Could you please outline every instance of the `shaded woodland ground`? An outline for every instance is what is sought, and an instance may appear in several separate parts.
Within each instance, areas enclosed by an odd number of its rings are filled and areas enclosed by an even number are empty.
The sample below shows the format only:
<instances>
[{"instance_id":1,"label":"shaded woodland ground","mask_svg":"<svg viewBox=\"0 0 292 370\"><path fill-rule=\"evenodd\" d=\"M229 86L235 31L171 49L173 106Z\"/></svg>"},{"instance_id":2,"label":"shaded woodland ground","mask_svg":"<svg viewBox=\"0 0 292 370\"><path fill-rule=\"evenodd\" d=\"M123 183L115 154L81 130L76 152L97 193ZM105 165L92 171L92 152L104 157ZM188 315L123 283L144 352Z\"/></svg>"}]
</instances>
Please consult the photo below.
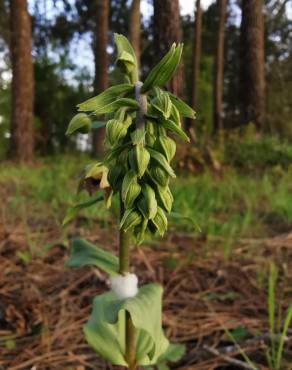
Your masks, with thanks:
<instances>
[{"instance_id":1,"label":"shaded woodland ground","mask_svg":"<svg viewBox=\"0 0 292 370\"><path fill-rule=\"evenodd\" d=\"M291 302L292 214L291 201L291 146L278 144L278 154L268 152L262 157L245 156L243 166L240 154L233 158L234 164L227 163L222 153L216 152L216 170L211 165L199 166L200 161L193 161L193 170L199 171L191 176L181 171L181 180L174 186L175 210L195 220L201 230L186 220L174 220L166 237L162 240L147 241L144 247L133 249L133 264L141 282L158 281L164 285L164 305L163 322L169 339L187 344L187 352L179 362L170 366L175 369L268 369L266 354L270 346L268 303L268 285L270 264L275 262L280 271L276 292L276 311L285 312ZM1 332L0 365L2 369L103 369L110 368L89 349L83 338L81 327L89 315L93 296L108 289L107 277L95 269L68 270L63 267L69 252L68 240L79 235L117 254L116 220L117 208L107 217L103 206L83 211L68 228L62 229L60 225L67 206L77 200L73 194L78 170L89 159L85 157L62 156L57 159L40 160L32 167L3 164L1 168L1 234ZM288 329L281 369L291 369L291 329ZM259 147L269 144L252 140L243 143L259 154Z\"/></svg>"}]
</instances>

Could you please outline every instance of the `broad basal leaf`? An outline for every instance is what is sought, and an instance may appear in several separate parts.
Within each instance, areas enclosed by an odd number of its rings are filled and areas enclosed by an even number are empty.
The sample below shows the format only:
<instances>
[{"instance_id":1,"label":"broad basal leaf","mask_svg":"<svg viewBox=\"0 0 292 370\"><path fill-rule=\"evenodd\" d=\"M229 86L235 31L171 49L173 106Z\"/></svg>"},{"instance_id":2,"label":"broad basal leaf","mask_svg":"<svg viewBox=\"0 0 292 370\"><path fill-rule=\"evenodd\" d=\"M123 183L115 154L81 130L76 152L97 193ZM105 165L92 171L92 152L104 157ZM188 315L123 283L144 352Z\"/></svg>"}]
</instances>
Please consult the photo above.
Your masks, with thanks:
<instances>
[{"instance_id":1,"label":"broad basal leaf","mask_svg":"<svg viewBox=\"0 0 292 370\"><path fill-rule=\"evenodd\" d=\"M136 329L136 360L138 365L142 366L155 364L158 358L167 350L169 343L165 337L161 328L161 310L162 288L157 284L149 284L140 288L136 297L126 300L119 300L110 292L97 297L94 299L92 316L84 327L84 331L88 342L101 356L113 364L126 366L124 358L125 352L125 311L129 312L134 325Z\"/></svg>"},{"instance_id":2,"label":"broad basal leaf","mask_svg":"<svg viewBox=\"0 0 292 370\"><path fill-rule=\"evenodd\" d=\"M77 105L79 111L89 112L93 111L97 111L101 109L103 107L113 102L124 94L125 94L135 90L134 89L133 85L129 84L122 84L114 86L113 86L107 89L100 94L94 97L89 99L84 102Z\"/></svg>"},{"instance_id":3,"label":"broad basal leaf","mask_svg":"<svg viewBox=\"0 0 292 370\"><path fill-rule=\"evenodd\" d=\"M119 269L119 261L117 257L94 245L82 239L74 239L72 243L72 247L71 252L69 259L66 263L67 267L77 268L90 265L97 267L110 275L114 275L118 273Z\"/></svg>"}]
</instances>

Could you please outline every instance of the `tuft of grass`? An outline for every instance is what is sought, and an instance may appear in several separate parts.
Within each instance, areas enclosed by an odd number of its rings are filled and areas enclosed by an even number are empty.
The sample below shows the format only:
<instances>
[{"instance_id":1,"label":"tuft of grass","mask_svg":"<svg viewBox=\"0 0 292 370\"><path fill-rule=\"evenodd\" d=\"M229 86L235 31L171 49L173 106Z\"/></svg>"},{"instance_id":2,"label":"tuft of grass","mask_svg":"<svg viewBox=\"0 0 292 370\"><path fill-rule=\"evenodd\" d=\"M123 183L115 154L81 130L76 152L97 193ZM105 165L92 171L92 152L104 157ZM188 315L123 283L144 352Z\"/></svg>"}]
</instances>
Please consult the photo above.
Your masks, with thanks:
<instances>
[{"instance_id":1,"label":"tuft of grass","mask_svg":"<svg viewBox=\"0 0 292 370\"><path fill-rule=\"evenodd\" d=\"M292 318L292 305L289 306L284 318L284 322L282 324L282 318L283 316L282 307L279 303L277 308L276 293L278 277L278 270L276 266L272 263L270 267L269 279L268 284L268 312L269 318L270 340L270 347L266 353L267 357L268 364L270 369L276 370L280 370L282 367L284 345L285 343L286 337Z\"/></svg>"}]
</instances>

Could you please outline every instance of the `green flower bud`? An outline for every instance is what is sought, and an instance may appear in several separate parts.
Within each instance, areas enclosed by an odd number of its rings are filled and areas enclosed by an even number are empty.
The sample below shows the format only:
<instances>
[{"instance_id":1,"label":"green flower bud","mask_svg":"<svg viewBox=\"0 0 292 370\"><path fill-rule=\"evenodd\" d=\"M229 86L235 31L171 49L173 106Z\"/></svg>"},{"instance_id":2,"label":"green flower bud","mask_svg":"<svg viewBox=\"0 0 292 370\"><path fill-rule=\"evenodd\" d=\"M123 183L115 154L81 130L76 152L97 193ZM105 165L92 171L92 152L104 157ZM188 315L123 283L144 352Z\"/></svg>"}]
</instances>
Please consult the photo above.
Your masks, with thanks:
<instances>
[{"instance_id":1,"label":"green flower bud","mask_svg":"<svg viewBox=\"0 0 292 370\"><path fill-rule=\"evenodd\" d=\"M154 122L153 122L149 120L147 120L145 127L147 133L151 134L155 136L157 131L155 126Z\"/></svg>"},{"instance_id":2,"label":"green flower bud","mask_svg":"<svg viewBox=\"0 0 292 370\"><path fill-rule=\"evenodd\" d=\"M110 185L114 191L118 191L122 181L122 176L124 172L124 170L123 166L117 165L118 166L111 167L108 173L108 181Z\"/></svg>"},{"instance_id":3,"label":"green flower bud","mask_svg":"<svg viewBox=\"0 0 292 370\"><path fill-rule=\"evenodd\" d=\"M155 144L154 148L163 154L167 158L168 162L170 162L174 156L176 151L176 143L170 138L166 136L159 136L156 141Z\"/></svg>"},{"instance_id":4,"label":"green flower bud","mask_svg":"<svg viewBox=\"0 0 292 370\"><path fill-rule=\"evenodd\" d=\"M148 223L148 219L146 219L144 218L141 224L135 227L134 232L134 233L136 240L137 244L140 245L143 241L145 237L145 233L147 229Z\"/></svg>"},{"instance_id":5,"label":"green flower bud","mask_svg":"<svg viewBox=\"0 0 292 370\"><path fill-rule=\"evenodd\" d=\"M124 213L124 214L120 223L120 229L124 230L125 232L131 228L135 227L136 226L141 223L142 219L142 218L141 214L137 211L135 209L131 208L132 209L127 209Z\"/></svg>"},{"instance_id":6,"label":"green flower bud","mask_svg":"<svg viewBox=\"0 0 292 370\"><path fill-rule=\"evenodd\" d=\"M150 155L146 148L141 144L137 144L134 148L130 150L129 155L129 162L132 169L137 173L139 178L141 178L144 174L146 170L150 160Z\"/></svg>"},{"instance_id":7,"label":"green flower bud","mask_svg":"<svg viewBox=\"0 0 292 370\"><path fill-rule=\"evenodd\" d=\"M106 139L111 146L115 146L118 142L126 136L127 132L127 130L123 122L114 119L107 121L106 130Z\"/></svg>"},{"instance_id":8,"label":"green flower bud","mask_svg":"<svg viewBox=\"0 0 292 370\"><path fill-rule=\"evenodd\" d=\"M142 196L141 198L138 202L138 208L142 214L145 219L153 219L155 216L157 212L157 203L154 190L147 184L144 184L142 188Z\"/></svg>"},{"instance_id":9,"label":"green flower bud","mask_svg":"<svg viewBox=\"0 0 292 370\"><path fill-rule=\"evenodd\" d=\"M169 177L168 173L158 166L152 166L149 171L151 179L158 185L162 186L163 187L167 186L169 182Z\"/></svg>"},{"instance_id":10,"label":"green flower bud","mask_svg":"<svg viewBox=\"0 0 292 370\"><path fill-rule=\"evenodd\" d=\"M158 93L158 95L153 99L152 99L151 103L153 107L153 108L159 112L159 114L163 116L163 118L168 119L170 116L172 108L172 103L170 99L169 95L161 90L157 89Z\"/></svg>"},{"instance_id":11,"label":"green flower bud","mask_svg":"<svg viewBox=\"0 0 292 370\"><path fill-rule=\"evenodd\" d=\"M157 186L157 191L156 193L159 205L167 212L170 213L170 212L172 208L173 201L173 197L170 190L168 186L164 188L160 186Z\"/></svg>"},{"instance_id":12,"label":"green flower bud","mask_svg":"<svg viewBox=\"0 0 292 370\"><path fill-rule=\"evenodd\" d=\"M171 177L175 178L176 176L173 170L167 161L167 160L164 155L159 152L156 150L149 148L148 149L151 156L151 161L153 161L164 169Z\"/></svg>"},{"instance_id":13,"label":"green flower bud","mask_svg":"<svg viewBox=\"0 0 292 370\"><path fill-rule=\"evenodd\" d=\"M168 221L167 223L167 218L165 215L164 211L159 207L158 206L157 212L155 218L150 222L155 226L157 233L162 237L167 229Z\"/></svg>"},{"instance_id":14,"label":"green flower bud","mask_svg":"<svg viewBox=\"0 0 292 370\"><path fill-rule=\"evenodd\" d=\"M79 113L73 117L70 122L67 129L66 134L66 135L70 135L75 132L86 133L87 133L90 131L91 127L91 119L84 113Z\"/></svg>"},{"instance_id":15,"label":"green flower bud","mask_svg":"<svg viewBox=\"0 0 292 370\"><path fill-rule=\"evenodd\" d=\"M128 208L132 206L135 200L140 193L141 191L141 187L138 183L137 181L137 177L136 173L132 170L129 170L123 179L121 196L126 208Z\"/></svg>"},{"instance_id":16,"label":"green flower bud","mask_svg":"<svg viewBox=\"0 0 292 370\"><path fill-rule=\"evenodd\" d=\"M151 134L147 132L146 131L145 138L145 142L147 146L152 147L154 146L156 139L155 135Z\"/></svg>"}]
</instances>

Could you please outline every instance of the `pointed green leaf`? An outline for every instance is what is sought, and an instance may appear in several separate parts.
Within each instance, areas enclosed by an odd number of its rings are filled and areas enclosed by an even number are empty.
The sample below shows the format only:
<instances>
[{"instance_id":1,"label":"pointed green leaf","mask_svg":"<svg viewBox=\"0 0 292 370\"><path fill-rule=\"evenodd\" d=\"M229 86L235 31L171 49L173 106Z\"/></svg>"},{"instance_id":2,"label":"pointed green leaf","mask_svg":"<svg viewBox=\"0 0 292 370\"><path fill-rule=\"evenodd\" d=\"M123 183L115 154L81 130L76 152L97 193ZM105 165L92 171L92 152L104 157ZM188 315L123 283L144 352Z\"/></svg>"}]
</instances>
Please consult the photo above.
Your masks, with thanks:
<instances>
[{"instance_id":1,"label":"pointed green leaf","mask_svg":"<svg viewBox=\"0 0 292 370\"><path fill-rule=\"evenodd\" d=\"M85 208L87 208L91 206L104 199L104 195L102 195L98 194L98 195L82 203L76 205L72 207L68 208L62 224L64 226L66 225L75 218L79 211Z\"/></svg>"},{"instance_id":2,"label":"pointed green leaf","mask_svg":"<svg viewBox=\"0 0 292 370\"><path fill-rule=\"evenodd\" d=\"M102 249L82 239L74 239L72 243L72 247L71 252L69 259L66 263L67 267L75 268L79 268L85 266L93 266L97 267L110 275L114 275L118 274L119 268L119 261L117 257Z\"/></svg>"},{"instance_id":3,"label":"pointed green leaf","mask_svg":"<svg viewBox=\"0 0 292 370\"><path fill-rule=\"evenodd\" d=\"M172 103L177 109L181 115L181 116L193 119L195 119L196 115L195 111L187 104L183 101L174 95L170 93L168 93L172 102Z\"/></svg>"},{"instance_id":4,"label":"pointed green leaf","mask_svg":"<svg viewBox=\"0 0 292 370\"><path fill-rule=\"evenodd\" d=\"M95 115L101 115L115 112L117 110L120 108L125 107L132 109L136 109L138 108L138 104L136 100L128 98L120 98L106 105L100 107L96 110L94 111Z\"/></svg>"},{"instance_id":5,"label":"pointed green leaf","mask_svg":"<svg viewBox=\"0 0 292 370\"><path fill-rule=\"evenodd\" d=\"M174 104L172 104L172 109L170 119L171 120L178 126L180 127L182 126L181 123L181 119L180 114L178 110Z\"/></svg>"},{"instance_id":6,"label":"pointed green leaf","mask_svg":"<svg viewBox=\"0 0 292 370\"><path fill-rule=\"evenodd\" d=\"M163 127L167 129L175 134L183 140L189 142L190 142L190 140L189 138L182 129L173 122L174 121L168 120L164 120L162 123Z\"/></svg>"},{"instance_id":7,"label":"pointed green leaf","mask_svg":"<svg viewBox=\"0 0 292 370\"><path fill-rule=\"evenodd\" d=\"M182 52L183 47L181 43L177 47L174 43L170 50L155 67L151 70L144 83L140 92L144 93L148 91L152 88L156 86L158 87L163 86L166 82L170 80L179 64Z\"/></svg>"},{"instance_id":8,"label":"pointed green leaf","mask_svg":"<svg viewBox=\"0 0 292 370\"><path fill-rule=\"evenodd\" d=\"M89 112L92 111L99 111L99 110L113 102L122 95L128 93L132 91L134 91L134 89L133 85L129 84L121 84L119 85L113 86L107 89L100 94L94 97L89 99L84 102L77 105L79 111Z\"/></svg>"}]
</instances>

